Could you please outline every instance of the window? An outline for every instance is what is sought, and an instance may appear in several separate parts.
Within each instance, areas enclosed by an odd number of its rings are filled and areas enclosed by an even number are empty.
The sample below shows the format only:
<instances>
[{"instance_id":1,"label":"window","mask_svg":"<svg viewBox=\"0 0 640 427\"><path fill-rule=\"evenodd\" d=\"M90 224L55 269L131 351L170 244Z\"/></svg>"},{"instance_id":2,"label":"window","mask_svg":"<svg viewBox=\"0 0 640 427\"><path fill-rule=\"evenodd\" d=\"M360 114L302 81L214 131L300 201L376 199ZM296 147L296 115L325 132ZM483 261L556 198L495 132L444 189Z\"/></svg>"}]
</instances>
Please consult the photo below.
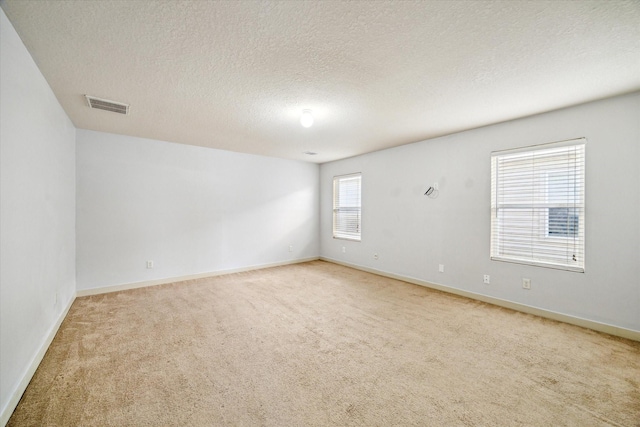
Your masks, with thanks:
<instances>
[{"instance_id":1,"label":"window","mask_svg":"<svg viewBox=\"0 0 640 427\"><path fill-rule=\"evenodd\" d=\"M585 211L584 206L585 138L516 150L493 152L491 158L491 259L529 264L574 271L584 272L584 261Z\"/></svg>"},{"instance_id":2,"label":"window","mask_svg":"<svg viewBox=\"0 0 640 427\"><path fill-rule=\"evenodd\" d=\"M347 175L334 177L333 184L333 237L337 238L361 241L361 173Z\"/></svg>"}]
</instances>

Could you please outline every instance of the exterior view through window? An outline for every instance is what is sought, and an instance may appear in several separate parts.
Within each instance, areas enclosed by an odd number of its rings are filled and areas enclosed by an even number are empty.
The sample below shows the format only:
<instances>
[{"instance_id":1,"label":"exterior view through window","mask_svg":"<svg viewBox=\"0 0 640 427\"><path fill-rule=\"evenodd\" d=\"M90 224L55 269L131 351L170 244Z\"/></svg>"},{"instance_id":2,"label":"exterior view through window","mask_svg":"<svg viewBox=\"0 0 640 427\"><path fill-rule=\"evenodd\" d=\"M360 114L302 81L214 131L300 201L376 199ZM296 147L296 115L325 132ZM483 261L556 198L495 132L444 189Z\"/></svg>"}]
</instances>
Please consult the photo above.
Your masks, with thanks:
<instances>
[{"instance_id":1,"label":"exterior view through window","mask_svg":"<svg viewBox=\"0 0 640 427\"><path fill-rule=\"evenodd\" d=\"M585 167L585 138L521 149L493 152L491 158L491 259L529 264L582 272L584 268L585 211L584 207Z\"/></svg>"},{"instance_id":2,"label":"exterior view through window","mask_svg":"<svg viewBox=\"0 0 640 427\"><path fill-rule=\"evenodd\" d=\"M361 241L361 173L333 177L333 237L336 238Z\"/></svg>"}]
</instances>

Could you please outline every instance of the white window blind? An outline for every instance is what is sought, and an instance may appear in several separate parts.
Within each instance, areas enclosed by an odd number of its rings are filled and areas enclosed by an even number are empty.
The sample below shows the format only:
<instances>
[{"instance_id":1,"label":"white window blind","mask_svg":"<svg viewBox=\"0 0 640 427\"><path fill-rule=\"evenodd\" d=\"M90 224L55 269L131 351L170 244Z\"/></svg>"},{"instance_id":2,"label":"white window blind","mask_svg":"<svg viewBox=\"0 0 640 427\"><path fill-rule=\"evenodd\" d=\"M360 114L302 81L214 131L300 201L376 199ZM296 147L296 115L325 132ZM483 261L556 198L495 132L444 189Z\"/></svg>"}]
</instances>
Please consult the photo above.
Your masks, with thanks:
<instances>
[{"instance_id":1,"label":"white window blind","mask_svg":"<svg viewBox=\"0 0 640 427\"><path fill-rule=\"evenodd\" d=\"M333 237L338 238L361 241L361 173L333 177Z\"/></svg>"},{"instance_id":2,"label":"white window blind","mask_svg":"<svg viewBox=\"0 0 640 427\"><path fill-rule=\"evenodd\" d=\"M516 150L493 152L491 158L491 259L543 266L580 272L584 272L585 241L585 138Z\"/></svg>"}]
</instances>

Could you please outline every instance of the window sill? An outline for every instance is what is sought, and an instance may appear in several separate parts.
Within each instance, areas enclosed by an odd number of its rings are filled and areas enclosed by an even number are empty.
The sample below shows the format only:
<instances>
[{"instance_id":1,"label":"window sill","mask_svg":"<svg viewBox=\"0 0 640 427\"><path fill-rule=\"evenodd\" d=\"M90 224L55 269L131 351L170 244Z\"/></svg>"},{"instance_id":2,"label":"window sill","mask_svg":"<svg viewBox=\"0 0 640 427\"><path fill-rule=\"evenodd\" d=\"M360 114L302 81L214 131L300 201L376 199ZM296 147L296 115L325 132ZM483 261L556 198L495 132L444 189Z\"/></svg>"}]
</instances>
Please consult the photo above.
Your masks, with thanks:
<instances>
[{"instance_id":1,"label":"window sill","mask_svg":"<svg viewBox=\"0 0 640 427\"><path fill-rule=\"evenodd\" d=\"M490 259L496 261L506 262L533 266L560 270L580 273L584 273L585 271L584 267L573 266L558 264L548 263L536 261L523 260L515 258L509 258L492 256Z\"/></svg>"},{"instance_id":2,"label":"window sill","mask_svg":"<svg viewBox=\"0 0 640 427\"><path fill-rule=\"evenodd\" d=\"M334 239L343 240L345 240L358 242L362 241L360 237L351 237L337 236L333 236Z\"/></svg>"}]
</instances>

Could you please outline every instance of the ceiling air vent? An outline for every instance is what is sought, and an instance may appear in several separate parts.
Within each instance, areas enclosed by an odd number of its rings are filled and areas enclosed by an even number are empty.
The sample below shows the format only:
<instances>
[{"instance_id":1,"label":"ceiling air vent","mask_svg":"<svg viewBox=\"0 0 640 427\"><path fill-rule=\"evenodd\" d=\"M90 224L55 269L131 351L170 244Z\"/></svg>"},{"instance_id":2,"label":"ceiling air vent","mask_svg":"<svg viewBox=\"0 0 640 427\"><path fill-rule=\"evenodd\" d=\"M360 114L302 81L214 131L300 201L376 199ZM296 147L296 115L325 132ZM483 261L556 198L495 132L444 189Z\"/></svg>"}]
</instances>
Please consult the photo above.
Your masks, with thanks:
<instances>
[{"instance_id":1,"label":"ceiling air vent","mask_svg":"<svg viewBox=\"0 0 640 427\"><path fill-rule=\"evenodd\" d=\"M90 108L103 110L117 113L127 115L129 111L129 105L117 102L99 98L87 95L85 95L87 101Z\"/></svg>"}]
</instances>

